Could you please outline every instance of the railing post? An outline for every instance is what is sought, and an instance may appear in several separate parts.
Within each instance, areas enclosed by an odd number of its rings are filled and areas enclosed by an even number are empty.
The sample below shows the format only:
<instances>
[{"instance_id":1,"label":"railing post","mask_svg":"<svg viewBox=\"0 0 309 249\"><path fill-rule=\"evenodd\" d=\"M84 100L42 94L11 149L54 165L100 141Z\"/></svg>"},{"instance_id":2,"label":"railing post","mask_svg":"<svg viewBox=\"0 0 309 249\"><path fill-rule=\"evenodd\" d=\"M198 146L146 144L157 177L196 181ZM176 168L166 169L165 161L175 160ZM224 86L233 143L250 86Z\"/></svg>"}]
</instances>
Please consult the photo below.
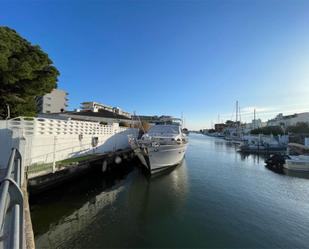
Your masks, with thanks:
<instances>
[{"instance_id":1,"label":"railing post","mask_svg":"<svg viewBox=\"0 0 309 249\"><path fill-rule=\"evenodd\" d=\"M13 229L6 233L9 237L7 239L4 235L0 240L8 240L4 243L10 247L7 248L18 249L23 249L24 241L23 230L24 232L23 205L23 194L21 188L22 181L21 168L21 155L17 149L13 148L10 157L6 171L5 177L2 181L0 187L1 192L0 195L0 230L1 234L4 233L5 221L7 212L11 212L12 221L10 220L12 226L9 226ZM12 179L13 170L14 170L14 174Z\"/></svg>"}]
</instances>

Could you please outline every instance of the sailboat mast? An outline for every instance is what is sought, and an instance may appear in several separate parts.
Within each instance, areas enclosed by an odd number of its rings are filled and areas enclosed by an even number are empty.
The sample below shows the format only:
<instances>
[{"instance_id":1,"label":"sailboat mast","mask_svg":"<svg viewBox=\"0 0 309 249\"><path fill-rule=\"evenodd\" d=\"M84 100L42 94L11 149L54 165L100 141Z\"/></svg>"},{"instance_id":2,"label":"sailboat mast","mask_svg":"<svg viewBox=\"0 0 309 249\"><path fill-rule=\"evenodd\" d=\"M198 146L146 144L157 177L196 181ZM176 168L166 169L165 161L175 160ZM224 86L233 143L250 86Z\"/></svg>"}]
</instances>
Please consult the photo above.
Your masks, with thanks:
<instances>
[{"instance_id":1,"label":"sailboat mast","mask_svg":"<svg viewBox=\"0 0 309 249\"><path fill-rule=\"evenodd\" d=\"M183 112L181 112L181 127L184 128L184 123Z\"/></svg>"},{"instance_id":2,"label":"sailboat mast","mask_svg":"<svg viewBox=\"0 0 309 249\"><path fill-rule=\"evenodd\" d=\"M256 126L256 109L254 109L254 119L253 123L254 121L253 127L255 130Z\"/></svg>"},{"instance_id":3,"label":"sailboat mast","mask_svg":"<svg viewBox=\"0 0 309 249\"><path fill-rule=\"evenodd\" d=\"M236 124L238 120L238 101L236 101Z\"/></svg>"},{"instance_id":4,"label":"sailboat mast","mask_svg":"<svg viewBox=\"0 0 309 249\"><path fill-rule=\"evenodd\" d=\"M239 105L239 113L238 111L239 115L239 121L241 125L241 109Z\"/></svg>"}]
</instances>

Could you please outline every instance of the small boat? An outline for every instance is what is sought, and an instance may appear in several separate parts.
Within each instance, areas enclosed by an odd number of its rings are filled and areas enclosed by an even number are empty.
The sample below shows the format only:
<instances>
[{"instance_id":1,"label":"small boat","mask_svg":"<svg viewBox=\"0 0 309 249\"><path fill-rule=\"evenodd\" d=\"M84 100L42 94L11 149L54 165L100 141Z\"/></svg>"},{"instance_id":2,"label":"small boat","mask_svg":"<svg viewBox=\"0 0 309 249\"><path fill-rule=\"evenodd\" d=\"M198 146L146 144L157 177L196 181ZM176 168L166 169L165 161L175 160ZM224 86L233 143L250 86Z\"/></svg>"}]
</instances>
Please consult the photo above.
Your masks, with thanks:
<instances>
[{"instance_id":1,"label":"small boat","mask_svg":"<svg viewBox=\"0 0 309 249\"><path fill-rule=\"evenodd\" d=\"M264 137L258 136L259 137L253 136L246 136L243 141L239 148L240 148L240 152L251 153L264 153L281 152L285 151L287 147L285 143L282 143L277 140L272 136L268 137Z\"/></svg>"},{"instance_id":2,"label":"small boat","mask_svg":"<svg viewBox=\"0 0 309 249\"><path fill-rule=\"evenodd\" d=\"M297 171L309 171L309 155L300 155L296 156L289 156L289 158L285 160L285 162L283 166L285 169Z\"/></svg>"},{"instance_id":3,"label":"small boat","mask_svg":"<svg viewBox=\"0 0 309 249\"><path fill-rule=\"evenodd\" d=\"M159 124L155 125L146 133L139 140L133 139L129 141L133 150L140 160L143 165L148 169L151 174L153 174L178 165L182 162L185 154L188 142L187 136L183 132L180 124L174 123L170 124Z\"/></svg>"},{"instance_id":4,"label":"small boat","mask_svg":"<svg viewBox=\"0 0 309 249\"><path fill-rule=\"evenodd\" d=\"M288 146L288 157L285 161L285 162L283 166L285 169L296 171L309 171L309 147L299 144L294 143L290 143ZM290 154L294 153L294 155Z\"/></svg>"}]
</instances>

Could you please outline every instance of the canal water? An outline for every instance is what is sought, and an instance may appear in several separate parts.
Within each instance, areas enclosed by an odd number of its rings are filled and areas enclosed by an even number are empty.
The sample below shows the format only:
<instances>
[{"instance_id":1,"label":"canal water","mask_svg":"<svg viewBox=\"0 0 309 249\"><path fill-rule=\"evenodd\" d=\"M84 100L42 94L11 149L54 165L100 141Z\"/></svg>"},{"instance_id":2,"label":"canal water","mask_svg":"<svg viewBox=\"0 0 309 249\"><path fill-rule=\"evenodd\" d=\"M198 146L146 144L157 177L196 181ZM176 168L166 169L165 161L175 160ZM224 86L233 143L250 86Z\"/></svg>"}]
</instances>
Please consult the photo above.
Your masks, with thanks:
<instances>
[{"instance_id":1,"label":"canal water","mask_svg":"<svg viewBox=\"0 0 309 249\"><path fill-rule=\"evenodd\" d=\"M37 248L130 248L134 247L153 248L171 247L178 248L184 247L223 248L305 248L309 246L309 180L306 175L290 175L273 172L265 167L263 158L257 156L239 154L234 146L223 140L192 133L184 163L173 170L155 178L146 178L140 168L132 165L123 172L104 177L100 174L92 174L33 199L31 205L31 211Z\"/></svg>"}]
</instances>

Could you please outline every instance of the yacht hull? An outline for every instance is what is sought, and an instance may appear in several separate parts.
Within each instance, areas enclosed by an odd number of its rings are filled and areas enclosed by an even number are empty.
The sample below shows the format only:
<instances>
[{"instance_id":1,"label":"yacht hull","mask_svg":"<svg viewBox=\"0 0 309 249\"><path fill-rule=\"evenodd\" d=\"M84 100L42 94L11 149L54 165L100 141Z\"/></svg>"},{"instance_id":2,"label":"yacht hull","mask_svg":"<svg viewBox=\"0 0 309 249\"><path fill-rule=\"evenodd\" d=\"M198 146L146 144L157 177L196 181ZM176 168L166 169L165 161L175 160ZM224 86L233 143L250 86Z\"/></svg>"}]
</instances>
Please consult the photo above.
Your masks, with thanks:
<instances>
[{"instance_id":1,"label":"yacht hull","mask_svg":"<svg viewBox=\"0 0 309 249\"><path fill-rule=\"evenodd\" d=\"M151 174L154 174L170 168L179 164L180 164L184 157L187 145L188 144L182 144L178 145L162 145L158 147L148 147L141 149L141 148L135 151L140 160L144 166L148 169Z\"/></svg>"}]
</instances>

